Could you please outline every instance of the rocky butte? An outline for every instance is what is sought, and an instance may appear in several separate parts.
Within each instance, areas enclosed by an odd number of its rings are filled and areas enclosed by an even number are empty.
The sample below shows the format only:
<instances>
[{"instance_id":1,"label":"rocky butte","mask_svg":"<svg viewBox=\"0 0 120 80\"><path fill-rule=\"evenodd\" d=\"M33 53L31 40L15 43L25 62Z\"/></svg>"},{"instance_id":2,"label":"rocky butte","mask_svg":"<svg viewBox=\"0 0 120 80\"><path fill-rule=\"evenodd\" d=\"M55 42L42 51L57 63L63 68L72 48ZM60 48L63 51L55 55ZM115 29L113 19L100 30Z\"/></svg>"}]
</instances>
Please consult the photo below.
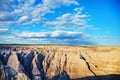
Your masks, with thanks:
<instances>
[{"instance_id":1,"label":"rocky butte","mask_svg":"<svg viewBox=\"0 0 120 80\"><path fill-rule=\"evenodd\" d=\"M0 46L0 80L120 80L120 47L110 46L106 47L102 46L63 46L52 45L54 46Z\"/></svg>"}]
</instances>

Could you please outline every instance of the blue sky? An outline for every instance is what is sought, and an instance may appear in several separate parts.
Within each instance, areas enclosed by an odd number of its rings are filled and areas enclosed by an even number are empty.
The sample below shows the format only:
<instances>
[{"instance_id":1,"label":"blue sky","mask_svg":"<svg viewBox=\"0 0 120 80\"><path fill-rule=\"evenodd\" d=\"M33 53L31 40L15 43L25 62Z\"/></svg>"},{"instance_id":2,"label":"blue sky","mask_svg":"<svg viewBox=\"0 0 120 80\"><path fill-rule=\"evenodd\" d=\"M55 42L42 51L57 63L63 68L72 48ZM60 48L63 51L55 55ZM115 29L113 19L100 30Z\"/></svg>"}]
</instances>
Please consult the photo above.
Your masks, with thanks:
<instances>
[{"instance_id":1,"label":"blue sky","mask_svg":"<svg viewBox=\"0 0 120 80\"><path fill-rule=\"evenodd\" d=\"M119 5L120 1L118 0L0 0L0 6L1 4L0 11L0 43L5 44L72 44L93 45L120 45L120 31L119 33L120 27L120 7Z\"/></svg>"}]
</instances>

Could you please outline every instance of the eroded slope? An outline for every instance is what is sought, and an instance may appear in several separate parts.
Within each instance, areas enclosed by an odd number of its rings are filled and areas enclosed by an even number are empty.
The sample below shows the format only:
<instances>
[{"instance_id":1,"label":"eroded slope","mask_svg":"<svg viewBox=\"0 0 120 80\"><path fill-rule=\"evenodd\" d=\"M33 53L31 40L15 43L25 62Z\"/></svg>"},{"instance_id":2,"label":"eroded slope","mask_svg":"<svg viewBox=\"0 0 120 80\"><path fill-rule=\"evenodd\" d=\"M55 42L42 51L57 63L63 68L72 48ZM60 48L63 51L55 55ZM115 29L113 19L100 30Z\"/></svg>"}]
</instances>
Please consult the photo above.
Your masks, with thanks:
<instances>
[{"instance_id":1,"label":"eroded slope","mask_svg":"<svg viewBox=\"0 0 120 80\"><path fill-rule=\"evenodd\" d=\"M120 73L120 47L97 47L77 46L18 46L12 46L7 47L0 47L0 80L63 80L76 79L83 80L83 77L86 77L93 76L92 80L103 80L105 79L103 78L98 77L104 75L109 75L114 74L119 75ZM107 80L114 80L113 77L109 76L105 78ZM86 79L84 80L88 80L90 79Z\"/></svg>"}]
</instances>

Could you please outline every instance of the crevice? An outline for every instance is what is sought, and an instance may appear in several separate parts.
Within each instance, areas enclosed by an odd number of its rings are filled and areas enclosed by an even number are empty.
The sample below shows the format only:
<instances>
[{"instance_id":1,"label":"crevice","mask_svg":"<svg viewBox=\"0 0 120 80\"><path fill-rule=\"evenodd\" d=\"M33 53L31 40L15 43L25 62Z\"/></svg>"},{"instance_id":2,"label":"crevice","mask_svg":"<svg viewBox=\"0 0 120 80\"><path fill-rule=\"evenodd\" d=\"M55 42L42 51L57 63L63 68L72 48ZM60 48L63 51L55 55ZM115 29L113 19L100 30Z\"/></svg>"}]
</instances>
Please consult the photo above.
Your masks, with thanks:
<instances>
[{"instance_id":1,"label":"crevice","mask_svg":"<svg viewBox=\"0 0 120 80\"><path fill-rule=\"evenodd\" d=\"M94 68L96 68L103 72L107 75L108 75L108 73L101 69L96 65L92 62L93 61L94 61L94 62L97 62L92 59L93 58L91 56L86 53L85 53L90 59L91 60L92 60L92 61L88 61L90 62L88 63L90 63L96 67Z\"/></svg>"},{"instance_id":2,"label":"crevice","mask_svg":"<svg viewBox=\"0 0 120 80\"><path fill-rule=\"evenodd\" d=\"M87 62L86 58L80 54L80 59L84 61L85 62L87 66L89 71L97 78L97 77L96 73L92 70L90 65L89 62Z\"/></svg>"},{"instance_id":3,"label":"crevice","mask_svg":"<svg viewBox=\"0 0 120 80\"><path fill-rule=\"evenodd\" d=\"M52 54L49 50L47 50L48 54L48 55L45 61L46 63L46 68L45 73L47 73L48 69L50 66L52 60L53 60L55 56L55 52L54 49Z\"/></svg>"},{"instance_id":4,"label":"crevice","mask_svg":"<svg viewBox=\"0 0 120 80\"><path fill-rule=\"evenodd\" d=\"M67 54L64 55L65 59L63 67L63 71L66 71L64 70L67 63Z\"/></svg>"},{"instance_id":5,"label":"crevice","mask_svg":"<svg viewBox=\"0 0 120 80\"><path fill-rule=\"evenodd\" d=\"M34 73L32 73L33 77L33 80L34 80L34 77L38 77L42 79L43 80L44 80L45 77L42 63L44 59L44 56L40 53L41 54L36 54L36 58L35 56L32 62L35 62L35 64L32 64L32 70L34 69L35 71L37 69L39 72L37 74L32 71ZM35 66L37 67L34 67Z\"/></svg>"},{"instance_id":6,"label":"crevice","mask_svg":"<svg viewBox=\"0 0 120 80\"><path fill-rule=\"evenodd\" d=\"M32 61L34 57L34 52L32 50L29 54L21 52L22 53L17 53L17 55L19 62L23 65L25 72L26 75L29 76L30 79L32 79Z\"/></svg>"},{"instance_id":7,"label":"crevice","mask_svg":"<svg viewBox=\"0 0 120 80\"><path fill-rule=\"evenodd\" d=\"M8 62L9 57L11 54L11 52L7 53L3 52L2 54L0 51L0 56L1 60L5 66L6 64L7 66L7 60Z\"/></svg>"},{"instance_id":8,"label":"crevice","mask_svg":"<svg viewBox=\"0 0 120 80\"><path fill-rule=\"evenodd\" d=\"M91 56L89 55L87 54L89 53L85 53L88 57L92 60Z\"/></svg>"}]
</instances>

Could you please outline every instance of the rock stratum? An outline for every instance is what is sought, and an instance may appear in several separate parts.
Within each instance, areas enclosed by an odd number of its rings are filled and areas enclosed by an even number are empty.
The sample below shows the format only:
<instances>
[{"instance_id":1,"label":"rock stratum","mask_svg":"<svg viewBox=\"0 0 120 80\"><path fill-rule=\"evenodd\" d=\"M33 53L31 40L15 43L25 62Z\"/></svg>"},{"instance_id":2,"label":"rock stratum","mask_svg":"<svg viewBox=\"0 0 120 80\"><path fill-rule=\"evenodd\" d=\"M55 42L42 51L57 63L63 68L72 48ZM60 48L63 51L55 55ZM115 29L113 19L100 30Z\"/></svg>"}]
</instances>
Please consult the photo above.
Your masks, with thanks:
<instances>
[{"instance_id":1,"label":"rock stratum","mask_svg":"<svg viewBox=\"0 0 120 80\"><path fill-rule=\"evenodd\" d=\"M120 80L120 47L102 47L96 46L98 47L92 46L57 46L53 45L55 46L0 46L0 80Z\"/></svg>"}]
</instances>

